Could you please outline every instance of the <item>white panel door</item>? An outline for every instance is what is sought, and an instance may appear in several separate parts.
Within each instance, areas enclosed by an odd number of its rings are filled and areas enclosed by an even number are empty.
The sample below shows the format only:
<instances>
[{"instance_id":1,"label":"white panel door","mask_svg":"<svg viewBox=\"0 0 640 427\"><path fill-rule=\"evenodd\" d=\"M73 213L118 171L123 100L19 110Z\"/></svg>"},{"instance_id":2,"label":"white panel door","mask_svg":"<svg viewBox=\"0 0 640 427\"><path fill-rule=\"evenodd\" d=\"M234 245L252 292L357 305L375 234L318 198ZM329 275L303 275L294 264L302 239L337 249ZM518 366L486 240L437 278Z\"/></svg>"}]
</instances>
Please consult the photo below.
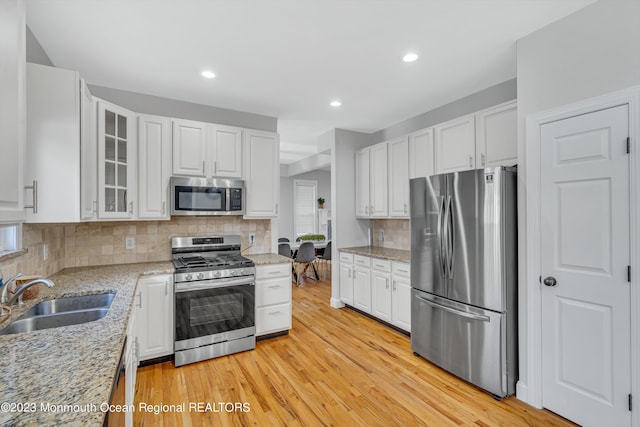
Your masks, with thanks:
<instances>
[{"instance_id":1,"label":"white panel door","mask_svg":"<svg viewBox=\"0 0 640 427\"><path fill-rule=\"evenodd\" d=\"M409 145L408 138L405 136L388 142L389 168L389 216L409 218L409 175L408 171L409 159Z\"/></svg>"},{"instance_id":2,"label":"white panel door","mask_svg":"<svg viewBox=\"0 0 640 427\"><path fill-rule=\"evenodd\" d=\"M389 322L391 321L391 277L389 273L372 270L371 273L371 279L372 301L371 314L382 320Z\"/></svg>"},{"instance_id":3,"label":"white panel door","mask_svg":"<svg viewBox=\"0 0 640 427\"><path fill-rule=\"evenodd\" d=\"M371 217L388 217L388 148L386 143L382 143L371 147L370 162L370 203L369 212Z\"/></svg>"},{"instance_id":4,"label":"white panel door","mask_svg":"<svg viewBox=\"0 0 640 427\"><path fill-rule=\"evenodd\" d=\"M547 124L541 127L541 220L542 328L543 406L584 426L630 426L631 418L628 408L628 396L631 391L630 372L630 285L627 281L627 267L630 261L629 244L629 158L625 148L628 135L628 107L620 106Z\"/></svg>"},{"instance_id":5,"label":"white panel door","mask_svg":"<svg viewBox=\"0 0 640 427\"><path fill-rule=\"evenodd\" d=\"M280 178L279 155L279 136L274 133L250 130L244 130L244 137L245 162L244 167L245 173L245 218L276 218L278 213Z\"/></svg>"},{"instance_id":6,"label":"white panel door","mask_svg":"<svg viewBox=\"0 0 640 427\"><path fill-rule=\"evenodd\" d=\"M142 115L138 116L139 142L139 201L138 218L144 218L169 219L168 194L169 181L171 173L171 152L170 119L165 117Z\"/></svg>"},{"instance_id":7,"label":"white panel door","mask_svg":"<svg viewBox=\"0 0 640 427\"><path fill-rule=\"evenodd\" d=\"M97 214L97 138L96 120L97 116L96 104L84 80L80 80L80 128L81 134L80 138L81 150L81 166L80 185L81 191L80 202L81 206L80 219L85 220L95 219Z\"/></svg>"},{"instance_id":8,"label":"white panel door","mask_svg":"<svg viewBox=\"0 0 640 427\"><path fill-rule=\"evenodd\" d=\"M470 170L475 168L475 120L473 114L439 125L435 127L435 162L436 174L448 173L459 171Z\"/></svg>"},{"instance_id":9,"label":"white panel door","mask_svg":"<svg viewBox=\"0 0 640 427\"><path fill-rule=\"evenodd\" d=\"M355 172L356 174L355 200L356 198L356 217L369 217L370 193L370 149L364 149L356 152Z\"/></svg>"},{"instance_id":10,"label":"white panel door","mask_svg":"<svg viewBox=\"0 0 640 427\"><path fill-rule=\"evenodd\" d=\"M507 166L512 166L517 164L517 106L515 101L488 109L476 114L476 160L477 168L493 167L502 165Z\"/></svg>"},{"instance_id":11,"label":"white panel door","mask_svg":"<svg viewBox=\"0 0 640 427\"><path fill-rule=\"evenodd\" d=\"M344 264L340 263L340 297L342 302L349 305L353 306L354 291L353 287L354 283L354 272L352 264Z\"/></svg>"},{"instance_id":12,"label":"white panel door","mask_svg":"<svg viewBox=\"0 0 640 427\"><path fill-rule=\"evenodd\" d=\"M214 151L213 156L214 167L213 176L242 178L242 129L228 126L212 125L212 133L213 143L211 147Z\"/></svg>"},{"instance_id":13,"label":"white panel door","mask_svg":"<svg viewBox=\"0 0 640 427\"><path fill-rule=\"evenodd\" d=\"M408 277L401 277L393 276L392 309L392 316L391 323L409 332L411 331L411 285Z\"/></svg>"},{"instance_id":14,"label":"white panel door","mask_svg":"<svg viewBox=\"0 0 640 427\"><path fill-rule=\"evenodd\" d=\"M434 145L433 128L428 128L413 133L409 135L409 178L424 177L434 175L435 171L434 162Z\"/></svg>"},{"instance_id":15,"label":"white panel door","mask_svg":"<svg viewBox=\"0 0 640 427\"><path fill-rule=\"evenodd\" d=\"M369 268L362 268L356 267L354 270L353 295L354 299L354 307L367 313L371 313L371 274Z\"/></svg>"},{"instance_id":16,"label":"white panel door","mask_svg":"<svg viewBox=\"0 0 640 427\"><path fill-rule=\"evenodd\" d=\"M207 145L206 124L201 122L173 119L173 175L201 176L205 176L205 163L207 152L206 147Z\"/></svg>"},{"instance_id":17,"label":"white panel door","mask_svg":"<svg viewBox=\"0 0 640 427\"><path fill-rule=\"evenodd\" d=\"M138 283L138 293L136 297L136 325L139 345L138 360L145 360L172 354L174 343L174 330L173 320L174 304L172 279L170 275L161 275L159 276L150 276L141 278Z\"/></svg>"}]
</instances>

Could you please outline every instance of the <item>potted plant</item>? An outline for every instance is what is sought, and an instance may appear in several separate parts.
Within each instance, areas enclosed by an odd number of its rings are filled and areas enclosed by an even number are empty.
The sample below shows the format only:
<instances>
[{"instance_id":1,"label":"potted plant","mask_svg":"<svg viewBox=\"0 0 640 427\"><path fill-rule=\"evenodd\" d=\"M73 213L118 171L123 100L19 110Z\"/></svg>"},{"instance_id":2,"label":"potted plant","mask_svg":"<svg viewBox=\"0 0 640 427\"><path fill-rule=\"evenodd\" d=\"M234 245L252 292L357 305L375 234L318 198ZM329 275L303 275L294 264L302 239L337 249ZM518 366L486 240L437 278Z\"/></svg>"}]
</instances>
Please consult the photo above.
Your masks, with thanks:
<instances>
[{"instance_id":1,"label":"potted plant","mask_svg":"<svg viewBox=\"0 0 640 427\"><path fill-rule=\"evenodd\" d=\"M317 200L318 204L320 209L323 209L325 201L326 200L322 197L319 197Z\"/></svg>"}]
</instances>

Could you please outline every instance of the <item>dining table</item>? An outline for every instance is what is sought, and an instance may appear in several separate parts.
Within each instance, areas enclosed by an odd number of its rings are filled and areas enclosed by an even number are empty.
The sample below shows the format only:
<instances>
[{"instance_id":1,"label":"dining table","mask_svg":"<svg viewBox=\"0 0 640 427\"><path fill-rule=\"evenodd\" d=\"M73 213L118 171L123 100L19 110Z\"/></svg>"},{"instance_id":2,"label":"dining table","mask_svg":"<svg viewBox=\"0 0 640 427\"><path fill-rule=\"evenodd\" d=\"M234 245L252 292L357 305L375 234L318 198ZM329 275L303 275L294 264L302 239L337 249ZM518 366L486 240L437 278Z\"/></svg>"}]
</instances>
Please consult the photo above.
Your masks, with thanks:
<instances>
[{"instance_id":1,"label":"dining table","mask_svg":"<svg viewBox=\"0 0 640 427\"><path fill-rule=\"evenodd\" d=\"M314 248L317 249L323 249L327 247L328 241L326 240L321 240L317 241L313 240L301 240L303 241L293 242L286 242L284 243L289 243L290 247L294 251L298 250L301 244L305 242L310 242L314 244Z\"/></svg>"}]
</instances>

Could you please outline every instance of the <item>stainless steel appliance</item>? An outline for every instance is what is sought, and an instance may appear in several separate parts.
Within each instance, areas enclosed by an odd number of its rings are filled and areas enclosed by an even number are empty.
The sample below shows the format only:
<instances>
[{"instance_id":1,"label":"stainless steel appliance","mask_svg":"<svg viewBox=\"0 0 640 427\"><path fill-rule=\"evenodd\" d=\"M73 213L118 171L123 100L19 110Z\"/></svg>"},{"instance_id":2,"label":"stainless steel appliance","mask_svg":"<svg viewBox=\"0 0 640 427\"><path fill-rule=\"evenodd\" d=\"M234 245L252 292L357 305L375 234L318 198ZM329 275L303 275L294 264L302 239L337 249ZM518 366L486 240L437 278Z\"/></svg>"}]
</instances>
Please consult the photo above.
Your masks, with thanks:
<instances>
[{"instance_id":1,"label":"stainless steel appliance","mask_svg":"<svg viewBox=\"0 0 640 427\"><path fill-rule=\"evenodd\" d=\"M244 188L244 181L236 179L218 178L171 177L170 181L171 195L171 215L241 215L245 212L243 206Z\"/></svg>"},{"instance_id":2,"label":"stainless steel appliance","mask_svg":"<svg viewBox=\"0 0 640 427\"><path fill-rule=\"evenodd\" d=\"M175 269L174 275L175 303L175 367L182 365L255 348L255 267L253 262L240 254L240 236L190 237L172 237L172 257Z\"/></svg>"},{"instance_id":3,"label":"stainless steel appliance","mask_svg":"<svg viewBox=\"0 0 640 427\"><path fill-rule=\"evenodd\" d=\"M414 179L410 180L411 252L411 282L412 286L411 315L412 324L411 342L413 351L437 365L499 397L514 394L517 377L517 273L516 168L498 167Z\"/></svg>"}]
</instances>

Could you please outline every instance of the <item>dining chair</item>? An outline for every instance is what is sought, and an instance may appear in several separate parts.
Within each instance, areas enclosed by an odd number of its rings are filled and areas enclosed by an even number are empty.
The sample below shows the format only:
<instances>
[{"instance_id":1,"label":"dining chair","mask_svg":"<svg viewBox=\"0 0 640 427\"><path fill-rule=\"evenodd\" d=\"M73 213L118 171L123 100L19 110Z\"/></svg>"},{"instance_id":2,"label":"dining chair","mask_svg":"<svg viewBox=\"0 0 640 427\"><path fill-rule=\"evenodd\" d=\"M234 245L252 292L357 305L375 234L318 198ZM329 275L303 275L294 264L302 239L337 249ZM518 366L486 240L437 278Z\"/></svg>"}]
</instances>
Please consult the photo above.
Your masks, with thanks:
<instances>
[{"instance_id":1,"label":"dining chair","mask_svg":"<svg viewBox=\"0 0 640 427\"><path fill-rule=\"evenodd\" d=\"M323 275L323 279L327 277L324 273L325 267L329 270L329 274L332 271L330 270L331 264L331 258L332 260L331 251L331 241L329 241L323 251L317 258L319 261L323 261L319 264L321 272L323 272L322 277Z\"/></svg>"},{"instance_id":2,"label":"dining chair","mask_svg":"<svg viewBox=\"0 0 640 427\"><path fill-rule=\"evenodd\" d=\"M300 246L294 259L293 265L292 266L294 278L297 285L300 286L301 282L301 276L307 271L310 265L312 269L315 276L315 280L319 280L319 276L314 263L315 259L315 250L313 242L303 242ZM302 270L298 272L296 267L301 265L303 266Z\"/></svg>"},{"instance_id":3,"label":"dining chair","mask_svg":"<svg viewBox=\"0 0 640 427\"><path fill-rule=\"evenodd\" d=\"M291 247L289 243L279 243L278 246L278 253L283 256L290 258L292 258L293 253L292 252Z\"/></svg>"},{"instance_id":4,"label":"dining chair","mask_svg":"<svg viewBox=\"0 0 640 427\"><path fill-rule=\"evenodd\" d=\"M286 242L290 242L290 240L288 238L284 237L283 238L279 238L278 241L279 243Z\"/></svg>"}]
</instances>

